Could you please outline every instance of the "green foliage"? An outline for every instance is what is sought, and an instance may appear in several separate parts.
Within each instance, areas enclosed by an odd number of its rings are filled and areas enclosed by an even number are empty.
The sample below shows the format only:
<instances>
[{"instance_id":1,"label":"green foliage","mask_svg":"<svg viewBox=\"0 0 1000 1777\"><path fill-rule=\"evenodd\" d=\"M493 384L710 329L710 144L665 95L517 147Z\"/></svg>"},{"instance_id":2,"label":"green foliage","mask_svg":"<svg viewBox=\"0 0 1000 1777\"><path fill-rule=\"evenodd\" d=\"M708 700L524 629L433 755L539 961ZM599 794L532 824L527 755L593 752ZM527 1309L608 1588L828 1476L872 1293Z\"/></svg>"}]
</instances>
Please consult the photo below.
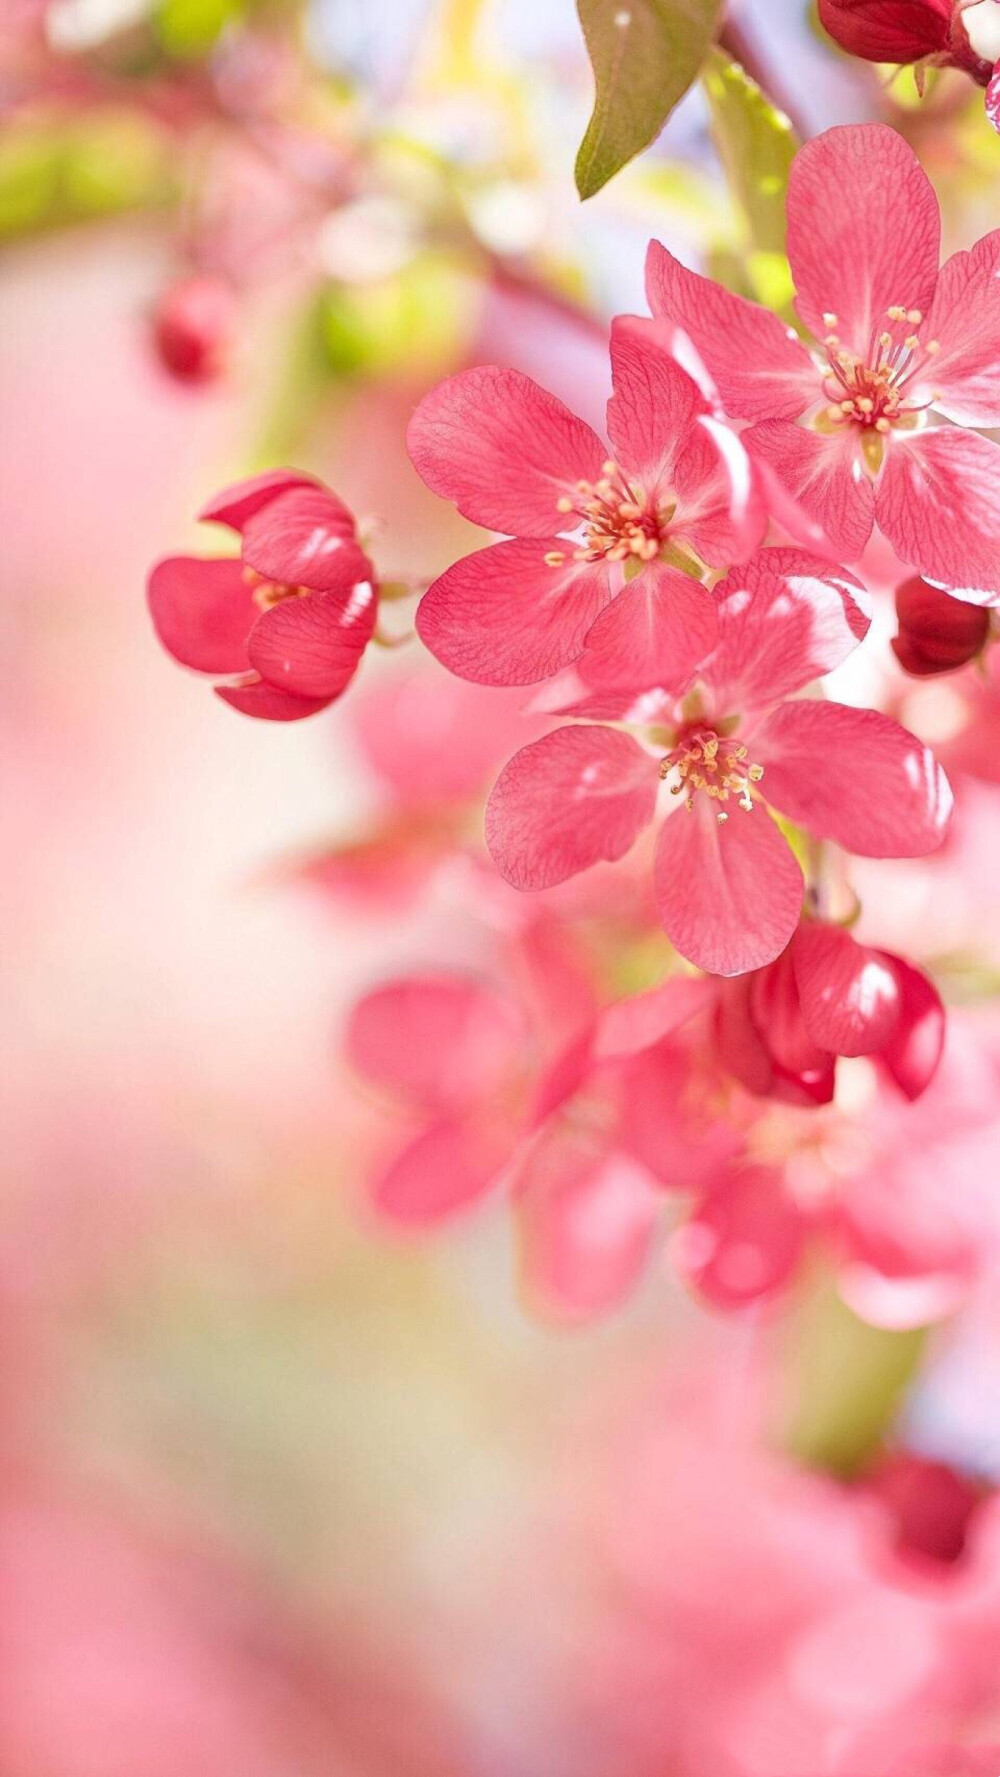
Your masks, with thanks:
<instances>
[{"instance_id":1,"label":"green foliage","mask_svg":"<svg viewBox=\"0 0 1000 1777\"><path fill-rule=\"evenodd\" d=\"M749 293L776 311L785 307L792 294L791 278L785 254L787 185L792 162L799 145L790 122L740 66L715 47L710 52L702 76L710 112L712 131L728 186L745 224Z\"/></svg>"},{"instance_id":2,"label":"green foliage","mask_svg":"<svg viewBox=\"0 0 1000 1777\"><path fill-rule=\"evenodd\" d=\"M9 130L0 147L0 240L164 201L170 191L162 142L155 128L133 113L116 110L77 116L67 121L37 121Z\"/></svg>"},{"instance_id":3,"label":"green foliage","mask_svg":"<svg viewBox=\"0 0 1000 1777\"><path fill-rule=\"evenodd\" d=\"M576 0L596 84L594 110L576 160L576 184L582 199L593 195L629 161L656 138L674 107L691 86L715 37L721 13L721 0Z\"/></svg>"},{"instance_id":4,"label":"green foliage","mask_svg":"<svg viewBox=\"0 0 1000 1777\"><path fill-rule=\"evenodd\" d=\"M153 24L157 37L167 54L176 60L199 60L208 54L227 25L242 13L241 0L159 0L153 15Z\"/></svg>"},{"instance_id":5,"label":"green foliage","mask_svg":"<svg viewBox=\"0 0 1000 1777\"><path fill-rule=\"evenodd\" d=\"M792 1325L792 1396L782 1443L787 1452L801 1461L845 1477L858 1472L877 1451L899 1410L922 1357L926 1338L925 1329L898 1331L871 1326L856 1316L829 1285L811 1297Z\"/></svg>"}]
</instances>

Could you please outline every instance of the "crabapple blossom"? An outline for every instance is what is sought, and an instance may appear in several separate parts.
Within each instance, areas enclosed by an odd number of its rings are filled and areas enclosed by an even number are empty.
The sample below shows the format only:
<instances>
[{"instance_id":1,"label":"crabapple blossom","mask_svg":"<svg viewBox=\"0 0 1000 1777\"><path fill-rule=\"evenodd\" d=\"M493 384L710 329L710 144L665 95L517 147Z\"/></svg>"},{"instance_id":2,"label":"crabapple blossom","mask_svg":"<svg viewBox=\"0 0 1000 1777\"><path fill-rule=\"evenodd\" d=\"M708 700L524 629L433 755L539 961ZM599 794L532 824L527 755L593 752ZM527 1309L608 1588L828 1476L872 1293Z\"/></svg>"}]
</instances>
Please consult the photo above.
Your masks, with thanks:
<instances>
[{"instance_id":1,"label":"crabapple blossom","mask_svg":"<svg viewBox=\"0 0 1000 1777\"><path fill-rule=\"evenodd\" d=\"M741 438L750 454L825 532L838 559L859 558L876 523L901 561L969 603L1000 601L1000 447L972 428L1000 425L1000 229L986 236L970 251L956 253L939 269L940 214L935 192L911 148L891 128L873 124L834 127L806 144L794 160L788 190L788 248L800 319L813 338L809 345L774 314L689 271L654 241L646 265L650 308L692 340L732 417L751 423Z\"/></svg>"},{"instance_id":2,"label":"crabapple blossom","mask_svg":"<svg viewBox=\"0 0 1000 1777\"><path fill-rule=\"evenodd\" d=\"M202 509L200 518L227 526L242 538L238 557L167 557L152 568L148 583L149 608L160 641L180 664L228 681L215 686L216 694L241 713L272 721L298 720L324 708L346 689L374 632L378 601L374 568L357 539L354 516L338 497L308 474L277 469L227 488Z\"/></svg>"},{"instance_id":3,"label":"crabapple blossom","mask_svg":"<svg viewBox=\"0 0 1000 1777\"><path fill-rule=\"evenodd\" d=\"M802 871L771 810L823 839L871 857L919 856L938 848L948 825L952 798L947 781L929 750L898 724L878 711L789 696L844 660L869 628L862 587L848 574L793 550L765 549L714 589L719 638L693 689L641 741L604 723L562 727L523 748L503 770L486 807L486 838L492 857L509 882L526 891L546 888L599 861L622 858L655 815L658 784L666 778L679 810L661 826L656 848L654 888L661 924L680 953L706 971L730 976L761 967L781 954L799 921L803 892ZM634 721L627 699L603 712Z\"/></svg>"},{"instance_id":4,"label":"crabapple blossom","mask_svg":"<svg viewBox=\"0 0 1000 1777\"><path fill-rule=\"evenodd\" d=\"M489 365L452 375L423 399L409 425L408 446L414 465L431 490L454 501L466 519L509 536L455 563L431 585L418 610L417 631L435 656L459 676L490 685L528 685L550 677L578 657L627 576L631 604L655 639L661 672L679 687L714 645L714 605L696 576L702 563L721 568L746 558L762 540L768 519L745 452L700 388L666 350L661 330L647 320L625 315L614 320L611 336L612 396L607 407L608 446L557 399L520 372Z\"/></svg>"}]
</instances>

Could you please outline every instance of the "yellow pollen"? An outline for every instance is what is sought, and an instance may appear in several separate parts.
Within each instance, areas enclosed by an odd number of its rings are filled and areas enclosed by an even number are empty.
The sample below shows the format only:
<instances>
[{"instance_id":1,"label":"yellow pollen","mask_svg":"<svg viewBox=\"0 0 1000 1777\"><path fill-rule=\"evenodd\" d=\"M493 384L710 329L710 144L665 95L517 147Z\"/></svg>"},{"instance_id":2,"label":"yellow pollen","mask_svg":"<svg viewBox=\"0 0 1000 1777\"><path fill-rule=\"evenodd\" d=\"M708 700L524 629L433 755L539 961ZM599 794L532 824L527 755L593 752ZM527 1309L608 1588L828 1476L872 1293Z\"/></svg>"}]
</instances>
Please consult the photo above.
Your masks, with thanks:
<instances>
[{"instance_id":1,"label":"yellow pollen","mask_svg":"<svg viewBox=\"0 0 1000 1777\"><path fill-rule=\"evenodd\" d=\"M565 556L563 552L557 551L550 551L545 554L543 558L545 565L552 567L562 566L565 561Z\"/></svg>"},{"instance_id":2,"label":"yellow pollen","mask_svg":"<svg viewBox=\"0 0 1000 1777\"><path fill-rule=\"evenodd\" d=\"M748 749L744 743L721 740L712 730L696 732L686 743L680 743L660 763L660 776L665 779L676 772L678 781L671 786L671 795L684 795L689 812L693 809L695 796L700 791L717 803L728 803L732 797L745 812L752 812L753 806L751 787L763 778L763 767L749 760ZM721 825L728 819L728 811L719 811L716 815Z\"/></svg>"},{"instance_id":3,"label":"yellow pollen","mask_svg":"<svg viewBox=\"0 0 1000 1777\"><path fill-rule=\"evenodd\" d=\"M936 355L940 350L940 342L936 339L929 341L925 349L928 355Z\"/></svg>"},{"instance_id":4,"label":"yellow pollen","mask_svg":"<svg viewBox=\"0 0 1000 1777\"><path fill-rule=\"evenodd\" d=\"M829 329L833 329L837 327L839 319L836 313L827 311L823 313L822 318L824 326Z\"/></svg>"},{"instance_id":5,"label":"yellow pollen","mask_svg":"<svg viewBox=\"0 0 1000 1777\"><path fill-rule=\"evenodd\" d=\"M921 310L915 308L907 311L906 318L910 324L916 326L920 324L924 318Z\"/></svg>"},{"instance_id":6,"label":"yellow pollen","mask_svg":"<svg viewBox=\"0 0 1000 1777\"><path fill-rule=\"evenodd\" d=\"M888 319L898 323L909 319L907 307L897 304L889 307L886 312Z\"/></svg>"},{"instance_id":7,"label":"yellow pollen","mask_svg":"<svg viewBox=\"0 0 1000 1777\"><path fill-rule=\"evenodd\" d=\"M581 480L576 484L578 497L574 501L564 494L555 503L560 514L574 513L583 526L584 535L572 552L572 559L576 561L623 563L631 559L644 563L656 558L667 535L674 508L643 497L642 490L634 488L613 460L607 459L602 465L602 476L595 484ZM552 551L543 558L548 565L559 566L565 558L561 552Z\"/></svg>"},{"instance_id":8,"label":"yellow pollen","mask_svg":"<svg viewBox=\"0 0 1000 1777\"><path fill-rule=\"evenodd\" d=\"M916 334L912 334L905 337L904 344L908 350L913 351L917 349L919 345L919 338Z\"/></svg>"},{"instance_id":9,"label":"yellow pollen","mask_svg":"<svg viewBox=\"0 0 1000 1777\"><path fill-rule=\"evenodd\" d=\"M266 611L285 601L309 596L309 589L305 587L262 581L258 575L259 582L252 594L254 602L262 611Z\"/></svg>"},{"instance_id":10,"label":"yellow pollen","mask_svg":"<svg viewBox=\"0 0 1000 1777\"><path fill-rule=\"evenodd\" d=\"M890 421L884 417L880 417L875 423L875 430L881 434L888 434L892 429Z\"/></svg>"},{"instance_id":11,"label":"yellow pollen","mask_svg":"<svg viewBox=\"0 0 1000 1777\"><path fill-rule=\"evenodd\" d=\"M556 508L560 513L567 514L573 510L573 501L569 496L563 495L556 502Z\"/></svg>"}]
</instances>

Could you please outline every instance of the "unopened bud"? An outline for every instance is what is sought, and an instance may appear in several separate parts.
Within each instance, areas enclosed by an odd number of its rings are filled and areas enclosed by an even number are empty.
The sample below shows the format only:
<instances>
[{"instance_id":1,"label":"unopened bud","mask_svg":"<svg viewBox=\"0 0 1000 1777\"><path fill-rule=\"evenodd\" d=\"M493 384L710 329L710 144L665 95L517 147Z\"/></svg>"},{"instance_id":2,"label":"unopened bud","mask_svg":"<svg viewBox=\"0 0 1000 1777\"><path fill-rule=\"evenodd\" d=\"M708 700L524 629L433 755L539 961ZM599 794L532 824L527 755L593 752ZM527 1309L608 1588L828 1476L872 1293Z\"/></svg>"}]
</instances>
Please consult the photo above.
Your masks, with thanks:
<instances>
[{"instance_id":1,"label":"unopened bud","mask_svg":"<svg viewBox=\"0 0 1000 1777\"><path fill-rule=\"evenodd\" d=\"M964 602L930 585L918 576L899 585L896 594L898 633L891 644L902 668L913 676L930 676L955 670L975 658L985 645L989 631L989 610Z\"/></svg>"},{"instance_id":2,"label":"unopened bud","mask_svg":"<svg viewBox=\"0 0 1000 1777\"><path fill-rule=\"evenodd\" d=\"M180 381L199 383L210 381L223 370L233 332L237 300L231 286L223 278L207 275L198 275L177 281L163 292L153 316L154 339L158 357L169 373Z\"/></svg>"}]
</instances>

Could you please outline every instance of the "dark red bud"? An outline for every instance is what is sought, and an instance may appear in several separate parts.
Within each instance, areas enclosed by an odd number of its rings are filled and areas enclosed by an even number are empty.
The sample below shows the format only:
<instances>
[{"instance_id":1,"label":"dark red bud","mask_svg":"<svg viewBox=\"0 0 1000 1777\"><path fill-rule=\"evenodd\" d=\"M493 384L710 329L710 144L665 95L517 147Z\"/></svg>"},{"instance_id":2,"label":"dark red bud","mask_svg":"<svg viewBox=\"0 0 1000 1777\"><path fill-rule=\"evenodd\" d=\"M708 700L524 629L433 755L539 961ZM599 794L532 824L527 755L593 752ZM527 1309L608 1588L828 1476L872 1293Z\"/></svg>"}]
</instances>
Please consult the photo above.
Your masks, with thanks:
<instances>
[{"instance_id":1,"label":"dark red bud","mask_svg":"<svg viewBox=\"0 0 1000 1777\"><path fill-rule=\"evenodd\" d=\"M156 350L163 365L177 379L189 382L206 382L217 376L223 368L232 336L236 307L236 297L230 285L221 278L199 274L173 283L161 296L153 321Z\"/></svg>"},{"instance_id":2,"label":"dark red bud","mask_svg":"<svg viewBox=\"0 0 1000 1777\"><path fill-rule=\"evenodd\" d=\"M894 1523L897 1552L944 1564L956 1563L964 1553L970 1523L985 1496L985 1488L946 1465L903 1451L886 1456L870 1480Z\"/></svg>"},{"instance_id":3,"label":"dark red bud","mask_svg":"<svg viewBox=\"0 0 1000 1777\"><path fill-rule=\"evenodd\" d=\"M964 602L930 585L917 576L899 585L896 594L898 633L891 643L903 670L914 676L930 676L951 671L966 664L980 653L986 642L989 631L990 615L988 609Z\"/></svg>"},{"instance_id":4,"label":"dark red bud","mask_svg":"<svg viewBox=\"0 0 1000 1777\"><path fill-rule=\"evenodd\" d=\"M952 0L819 0L819 16L824 27L837 43L850 53L871 61L893 63L907 63L949 51L952 22Z\"/></svg>"}]
</instances>

